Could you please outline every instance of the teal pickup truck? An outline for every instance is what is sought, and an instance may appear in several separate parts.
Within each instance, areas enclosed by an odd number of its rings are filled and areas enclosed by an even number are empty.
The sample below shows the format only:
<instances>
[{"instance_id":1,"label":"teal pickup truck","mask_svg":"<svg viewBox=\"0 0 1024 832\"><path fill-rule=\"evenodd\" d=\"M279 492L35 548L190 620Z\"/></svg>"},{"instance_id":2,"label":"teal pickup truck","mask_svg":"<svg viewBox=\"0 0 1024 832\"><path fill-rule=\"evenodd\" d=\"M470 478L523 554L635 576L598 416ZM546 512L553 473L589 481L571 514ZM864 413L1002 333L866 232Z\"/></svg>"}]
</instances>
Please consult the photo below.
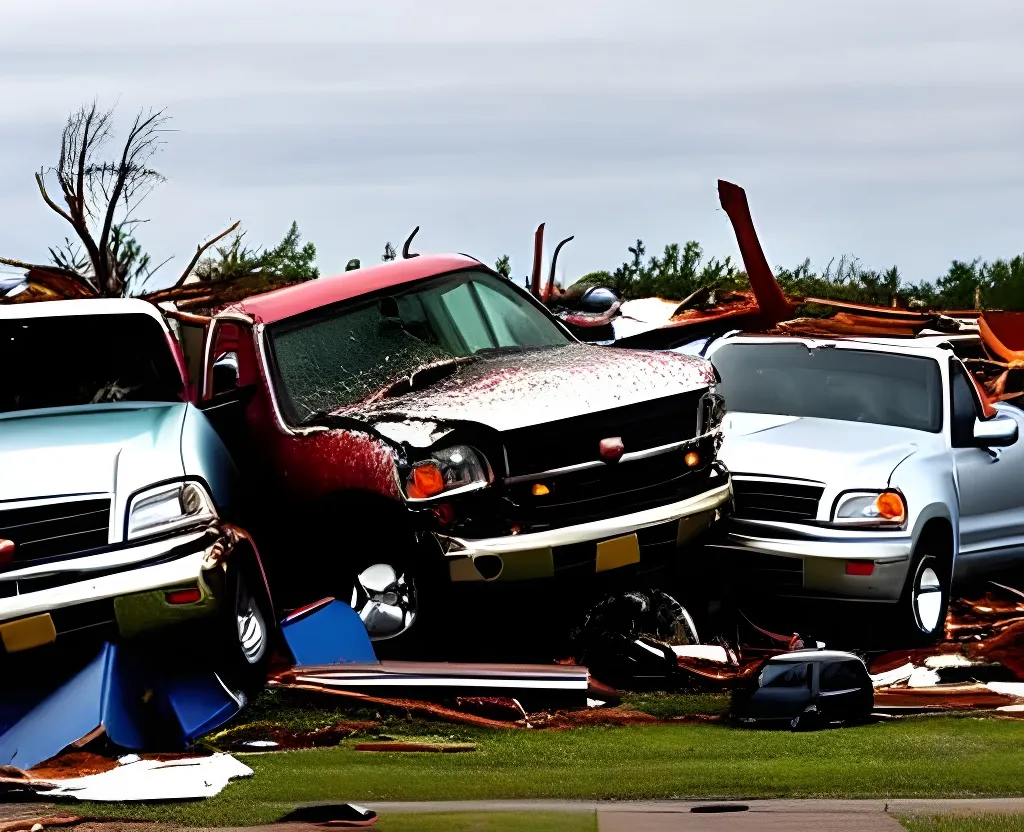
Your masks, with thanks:
<instances>
[{"instance_id":1,"label":"teal pickup truck","mask_svg":"<svg viewBox=\"0 0 1024 832\"><path fill-rule=\"evenodd\" d=\"M247 532L230 522L236 509L237 473L227 451L191 398L180 351L158 309L147 302L129 299L98 299L0 305L0 364L5 370L0 394L0 670L17 655L77 638L132 639L164 634L177 626L199 628L201 643L227 650L226 666L254 684L263 684L274 624L273 608L257 550Z\"/></svg>"}]
</instances>

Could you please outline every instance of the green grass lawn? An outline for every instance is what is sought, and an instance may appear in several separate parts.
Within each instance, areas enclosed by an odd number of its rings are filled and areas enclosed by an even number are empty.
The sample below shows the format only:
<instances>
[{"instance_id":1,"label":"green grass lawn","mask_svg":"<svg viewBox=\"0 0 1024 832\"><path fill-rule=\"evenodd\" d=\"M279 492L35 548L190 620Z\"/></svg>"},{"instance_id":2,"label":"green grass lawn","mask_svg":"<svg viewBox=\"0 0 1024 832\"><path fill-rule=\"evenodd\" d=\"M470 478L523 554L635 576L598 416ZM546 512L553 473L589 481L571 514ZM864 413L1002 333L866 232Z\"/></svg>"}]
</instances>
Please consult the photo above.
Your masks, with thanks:
<instances>
[{"instance_id":1,"label":"green grass lawn","mask_svg":"<svg viewBox=\"0 0 1024 832\"><path fill-rule=\"evenodd\" d=\"M838 798L1011 796L1024 794L1024 722L980 718L930 717L812 733L770 732L732 729L715 725L689 725L575 729L566 731L480 730L413 723L410 727L431 735L478 743L479 751L459 754L356 753L348 740L336 748L246 755L240 757L256 771L253 778L231 784L221 795L203 802L159 805L79 805L82 812L145 819L167 820L197 826L269 822L302 802L539 798L610 799L804 797Z\"/></svg>"},{"instance_id":2,"label":"green grass lawn","mask_svg":"<svg viewBox=\"0 0 1024 832\"><path fill-rule=\"evenodd\" d=\"M902 818L901 823L911 832L1024 832L1024 815L993 814L971 817L944 816L915 818L910 819Z\"/></svg>"},{"instance_id":3,"label":"green grass lawn","mask_svg":"<svg viewBox=\"0 0 1024 832\"><path fill-rule=\"evenodd\" d=\"M709 693L685 694L658 692L628 694L623 699L623 707L649 714L662 719L694 715L721 716L728 714L730 705L730 695L726 693Z\"/></svg>"}]
</instances>

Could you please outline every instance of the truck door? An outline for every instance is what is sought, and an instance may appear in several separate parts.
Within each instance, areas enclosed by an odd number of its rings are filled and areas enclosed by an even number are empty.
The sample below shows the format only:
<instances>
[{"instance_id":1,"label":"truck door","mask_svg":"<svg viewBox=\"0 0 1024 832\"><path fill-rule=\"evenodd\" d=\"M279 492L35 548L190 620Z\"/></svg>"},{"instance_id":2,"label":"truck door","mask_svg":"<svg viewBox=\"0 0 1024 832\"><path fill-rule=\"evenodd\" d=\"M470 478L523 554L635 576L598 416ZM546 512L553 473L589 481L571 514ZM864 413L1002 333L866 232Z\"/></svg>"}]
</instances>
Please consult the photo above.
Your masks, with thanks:
<instances>
[{"instance_id":1,"label":"truck door","mask_svg":"<svg viewBox=\"0 0 1024 832\"><path fill-rule=\"evenodd\" d=\"M204 367L200 393L200 406L232 456L242 476L246 477L252 473L249 463L252 459L246 409L256 393L259 378L251 325L241 321L214 319L209 327L204 358Z\"/></svg>"},{"instance_id":2,"label":"truck door","mask_svg":"<svg viewBox=\"0 0 1024 832\"><path fill-rule=\"evenodd\" d=\"M999 568L1024 556L1024 439L1002 448L978 447L974 439L974 422L984 414L973 385L959 360L950 359L951 443L959 502L959 546L957 577ZM1001 407L999 412L1010 415L1017 420L1020 433L1024 438L1024 414L1012 407Z\"/></svg>"}]
</instances>

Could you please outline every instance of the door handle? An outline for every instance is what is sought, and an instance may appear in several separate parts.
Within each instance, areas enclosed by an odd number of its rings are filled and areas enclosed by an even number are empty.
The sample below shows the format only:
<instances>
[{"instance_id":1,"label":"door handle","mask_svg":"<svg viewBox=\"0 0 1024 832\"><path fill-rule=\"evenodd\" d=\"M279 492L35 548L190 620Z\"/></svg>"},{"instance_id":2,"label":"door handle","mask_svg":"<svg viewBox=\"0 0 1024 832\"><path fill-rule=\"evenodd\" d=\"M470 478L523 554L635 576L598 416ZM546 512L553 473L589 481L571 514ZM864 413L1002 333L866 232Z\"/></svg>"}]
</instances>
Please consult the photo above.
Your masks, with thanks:
<instances>
[{"instance_id":1,"label":"door handle","mask_svg":"<svg viewBox=\"0 0 1024 832\"><path fill-rule=\"evenodd\" d=\"M995 448L987 447L984 449L991 457L993 462L997 462L1001 459L1002 448Z\"/></svg>"}]
</instances>

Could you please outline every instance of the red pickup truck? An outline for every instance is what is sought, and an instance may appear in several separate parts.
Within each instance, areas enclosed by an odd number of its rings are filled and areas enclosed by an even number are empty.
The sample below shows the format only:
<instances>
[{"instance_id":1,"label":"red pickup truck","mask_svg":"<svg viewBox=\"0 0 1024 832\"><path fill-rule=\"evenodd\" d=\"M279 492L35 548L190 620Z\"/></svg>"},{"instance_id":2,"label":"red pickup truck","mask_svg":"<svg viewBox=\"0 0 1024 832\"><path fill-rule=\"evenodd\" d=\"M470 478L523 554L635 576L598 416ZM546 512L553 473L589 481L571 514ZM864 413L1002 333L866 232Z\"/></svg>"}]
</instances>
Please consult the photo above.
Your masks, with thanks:
<instances>
[{"instance_id":1,"label":"red pickup truck","mask_svg":"<svg viewBox=\"0 0 1024 832\"><path fill-rule=\"evenodd\" d=\"M534 298L475 259L460 255L424 255L308 282L249 298L216 314L204 328L201 352L196 331L182 335L191 348L201 406L233 454L249 488L251 515L246 521L261 544L275 596L300 602L329 595L352 602L376 641L401 636L460 587L480 594L486 584L516 582L526 602L538 580L564 579L576 588L601 577L621 587L644 571L672 565L683 545L715 520L733 499L729 472L716 459L724 410L711 364L698 357L591 346L579 342Z\"/></svg>"}]
</instances>

